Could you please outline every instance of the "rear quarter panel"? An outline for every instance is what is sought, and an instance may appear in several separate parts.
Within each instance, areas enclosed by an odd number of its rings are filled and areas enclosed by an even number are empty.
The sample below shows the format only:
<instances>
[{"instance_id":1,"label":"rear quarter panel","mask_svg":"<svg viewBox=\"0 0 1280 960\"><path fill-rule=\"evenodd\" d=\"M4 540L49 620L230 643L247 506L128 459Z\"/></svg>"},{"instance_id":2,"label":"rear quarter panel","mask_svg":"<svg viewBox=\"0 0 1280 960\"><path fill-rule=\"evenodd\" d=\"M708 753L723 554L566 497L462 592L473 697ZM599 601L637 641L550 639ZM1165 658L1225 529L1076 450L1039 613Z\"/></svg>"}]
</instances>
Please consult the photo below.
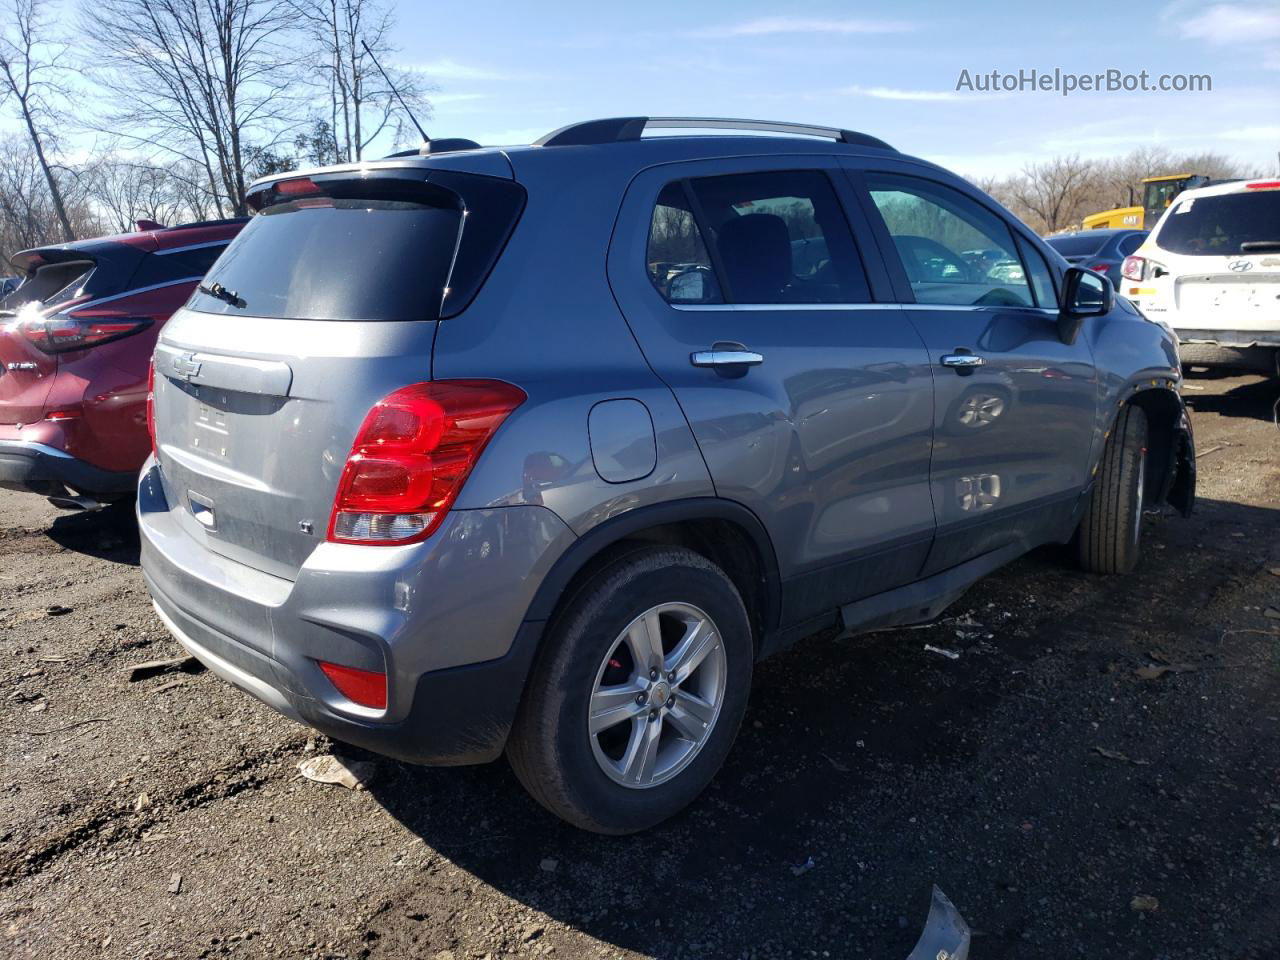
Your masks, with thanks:
<instances>
[{"instance_id":1,"label":"rear quarter panel","mask_svg":"<svg viewBox=\"0 0 1280 960\"><path fill-rule=\"evenodd\" d=\"M511 415L488 446L454 509L530 504L549 507L579 536L613 516L652 503L715 494L708 473L683 415L672 394L647 365L614 300L606 277L606 258L615 217L636 162L623 151L606 147L577 151L575 159L553 152L524 151L513 157L517 179L528 189L528 204L502 256L476 299L464 313L440 322L433 354L433 378L496 378L517 384L529 399ZM597 403L614 399L638 399L651 415L657 448L657 465L646 477L612 484L599 476L593 463L588 431L589 412Z\"/></svg>"}]
</instances>

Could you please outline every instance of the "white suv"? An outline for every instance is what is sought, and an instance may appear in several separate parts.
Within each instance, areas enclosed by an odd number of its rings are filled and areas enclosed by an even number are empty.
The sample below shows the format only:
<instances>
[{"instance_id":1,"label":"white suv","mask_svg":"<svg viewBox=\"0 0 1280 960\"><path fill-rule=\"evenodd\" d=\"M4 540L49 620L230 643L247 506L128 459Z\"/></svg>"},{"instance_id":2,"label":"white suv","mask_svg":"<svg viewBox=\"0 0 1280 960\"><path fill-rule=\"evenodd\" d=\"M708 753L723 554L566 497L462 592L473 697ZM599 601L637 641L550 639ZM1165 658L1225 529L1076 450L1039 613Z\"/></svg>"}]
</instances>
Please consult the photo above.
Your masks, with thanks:
<instances>
[{"instance_id":1,"label":"white suv","mask_svg":"<svg viewBox=\"0 0 1280 960\"><path fill-rule=\"evenodd\" d=\"M1175 331L1180 341L1179 351L1183 365L1229 367L1280 375L1280 179L1234 181L1186 191L1167 209L1142 246L1124 261L1122 292L1150 318Z\"/></svg>"}]
</instances>

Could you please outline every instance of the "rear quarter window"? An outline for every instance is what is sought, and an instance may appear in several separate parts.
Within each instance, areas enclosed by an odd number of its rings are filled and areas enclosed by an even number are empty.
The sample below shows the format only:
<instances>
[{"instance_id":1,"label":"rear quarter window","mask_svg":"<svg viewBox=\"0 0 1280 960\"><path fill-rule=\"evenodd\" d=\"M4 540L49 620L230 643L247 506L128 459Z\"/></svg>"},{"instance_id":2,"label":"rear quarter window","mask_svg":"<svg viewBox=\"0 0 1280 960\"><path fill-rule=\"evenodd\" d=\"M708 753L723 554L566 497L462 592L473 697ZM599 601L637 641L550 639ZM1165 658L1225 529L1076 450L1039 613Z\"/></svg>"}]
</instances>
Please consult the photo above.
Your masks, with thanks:
<instances>
[{"instance_id":1,"label":"rear quarter window","mask_svg":"<svg viewBox=\"0 0 1280 960\"><path fill-rule=\"evenodd\" d=\"M176 249L170 251L156 251L149 254L139 266L130 283L131 287L136 289L202 278L221 254L227 249L227 242Z\"/></svg>"}]
</instances>

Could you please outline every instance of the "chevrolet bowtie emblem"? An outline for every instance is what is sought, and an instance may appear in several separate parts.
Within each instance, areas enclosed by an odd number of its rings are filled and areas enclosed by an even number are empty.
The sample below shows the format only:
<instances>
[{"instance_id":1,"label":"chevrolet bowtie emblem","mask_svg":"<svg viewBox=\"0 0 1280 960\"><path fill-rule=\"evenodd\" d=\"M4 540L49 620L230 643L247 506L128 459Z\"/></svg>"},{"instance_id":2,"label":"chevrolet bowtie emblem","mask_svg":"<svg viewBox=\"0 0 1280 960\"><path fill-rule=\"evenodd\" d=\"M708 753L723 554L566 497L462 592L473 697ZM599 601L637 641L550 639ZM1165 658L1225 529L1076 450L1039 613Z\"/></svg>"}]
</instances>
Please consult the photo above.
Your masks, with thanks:
<instances>
[{"instance_id":1,"label":"chevrolet bowtie emblem","mask_svg":"<svg viewBox=\"0 0 1280 960\"><path fill-rule=\"evenodd\" d=\"M199 374L202 366L200 362L195 360L193 353L173 358L172 365L175 375L185 380L190 381Z\"/></svg>"}]
</instances>

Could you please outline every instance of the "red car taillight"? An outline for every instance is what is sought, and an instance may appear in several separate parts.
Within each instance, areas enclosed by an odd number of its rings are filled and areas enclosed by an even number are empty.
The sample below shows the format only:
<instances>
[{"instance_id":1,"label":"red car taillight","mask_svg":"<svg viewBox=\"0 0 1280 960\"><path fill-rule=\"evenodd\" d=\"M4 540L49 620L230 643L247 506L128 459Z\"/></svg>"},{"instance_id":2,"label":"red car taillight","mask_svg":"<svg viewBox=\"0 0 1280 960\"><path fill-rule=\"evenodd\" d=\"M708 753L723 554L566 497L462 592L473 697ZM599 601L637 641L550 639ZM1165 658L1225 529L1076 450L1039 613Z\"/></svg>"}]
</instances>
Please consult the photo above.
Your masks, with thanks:
<instances>
[{"instance_id":1,"label":"red car taillight","mask_svg":"<svg viewBox=\"0 0 1280 960\"><path fill-rule=\"evenodd\" d=\"M76 318L61 314L53 316L27 319L20 323L20 330L27 340L45 353L55 354L90 348L137 333L151 326L152 318Z\"/></svg>"},{"instance_id":2,"label":"red car taillight","mask_svg":"<svg viewBox=\"0 0 1280 960\"><path fill-rule=\"evenodd\" d=\"M410 543L426 538L439 526L490 438L509 414L527 398L524 392L509 383L485 380L447 380L417 384L395 391L373 407L357 434L338 487L327 536L331 542L383 545Z\"/></svg>"},{"instance_id":3,"label":"red car taillight","mask_svg":"<svg viewBox=\"0 0 1280 960\"><path fill-rule=\"evenodd\" d=\"M1122 265L1121 275L1126 279L1134 281L1140 281L1144 279L1145 266L1147 261L1143 257L1131 255L1126 257Z\"/></svg>"},{"instance_id":4,"label":"red car taillight","mask_svg":"<svg viewBox=\"0 0 1280 960\"><path fill-rule=\"evenodd\" d=\"M387 686L385 673L364 670L322 661L316 661L335 688L348 699L362 706L378 709L385 709L387 704Z\"/></svg>"},{"instance_id":5,"label":"red car taillight","mask_svg":"<svg viewBox=\"0 0 1280 960\"><path fill-rule=\"evenodd\" d=\"M1103 262L1091 264L1087 268L1092 271L1105 274L1109 269L1110 264Z\"/></svg>"},{"instance_id":6,"label":"red car taillight","mask_svg":"<svg viewBox=\"0 0 1280 960\"><path fill-rule=\"evenodd\" d=\"M146 403L146 422L151 444L152 455L158 456L158 444L156 436L154 390L155 370L154 371L154 356L148 364Z\"/></svg>"}]
</instances>

